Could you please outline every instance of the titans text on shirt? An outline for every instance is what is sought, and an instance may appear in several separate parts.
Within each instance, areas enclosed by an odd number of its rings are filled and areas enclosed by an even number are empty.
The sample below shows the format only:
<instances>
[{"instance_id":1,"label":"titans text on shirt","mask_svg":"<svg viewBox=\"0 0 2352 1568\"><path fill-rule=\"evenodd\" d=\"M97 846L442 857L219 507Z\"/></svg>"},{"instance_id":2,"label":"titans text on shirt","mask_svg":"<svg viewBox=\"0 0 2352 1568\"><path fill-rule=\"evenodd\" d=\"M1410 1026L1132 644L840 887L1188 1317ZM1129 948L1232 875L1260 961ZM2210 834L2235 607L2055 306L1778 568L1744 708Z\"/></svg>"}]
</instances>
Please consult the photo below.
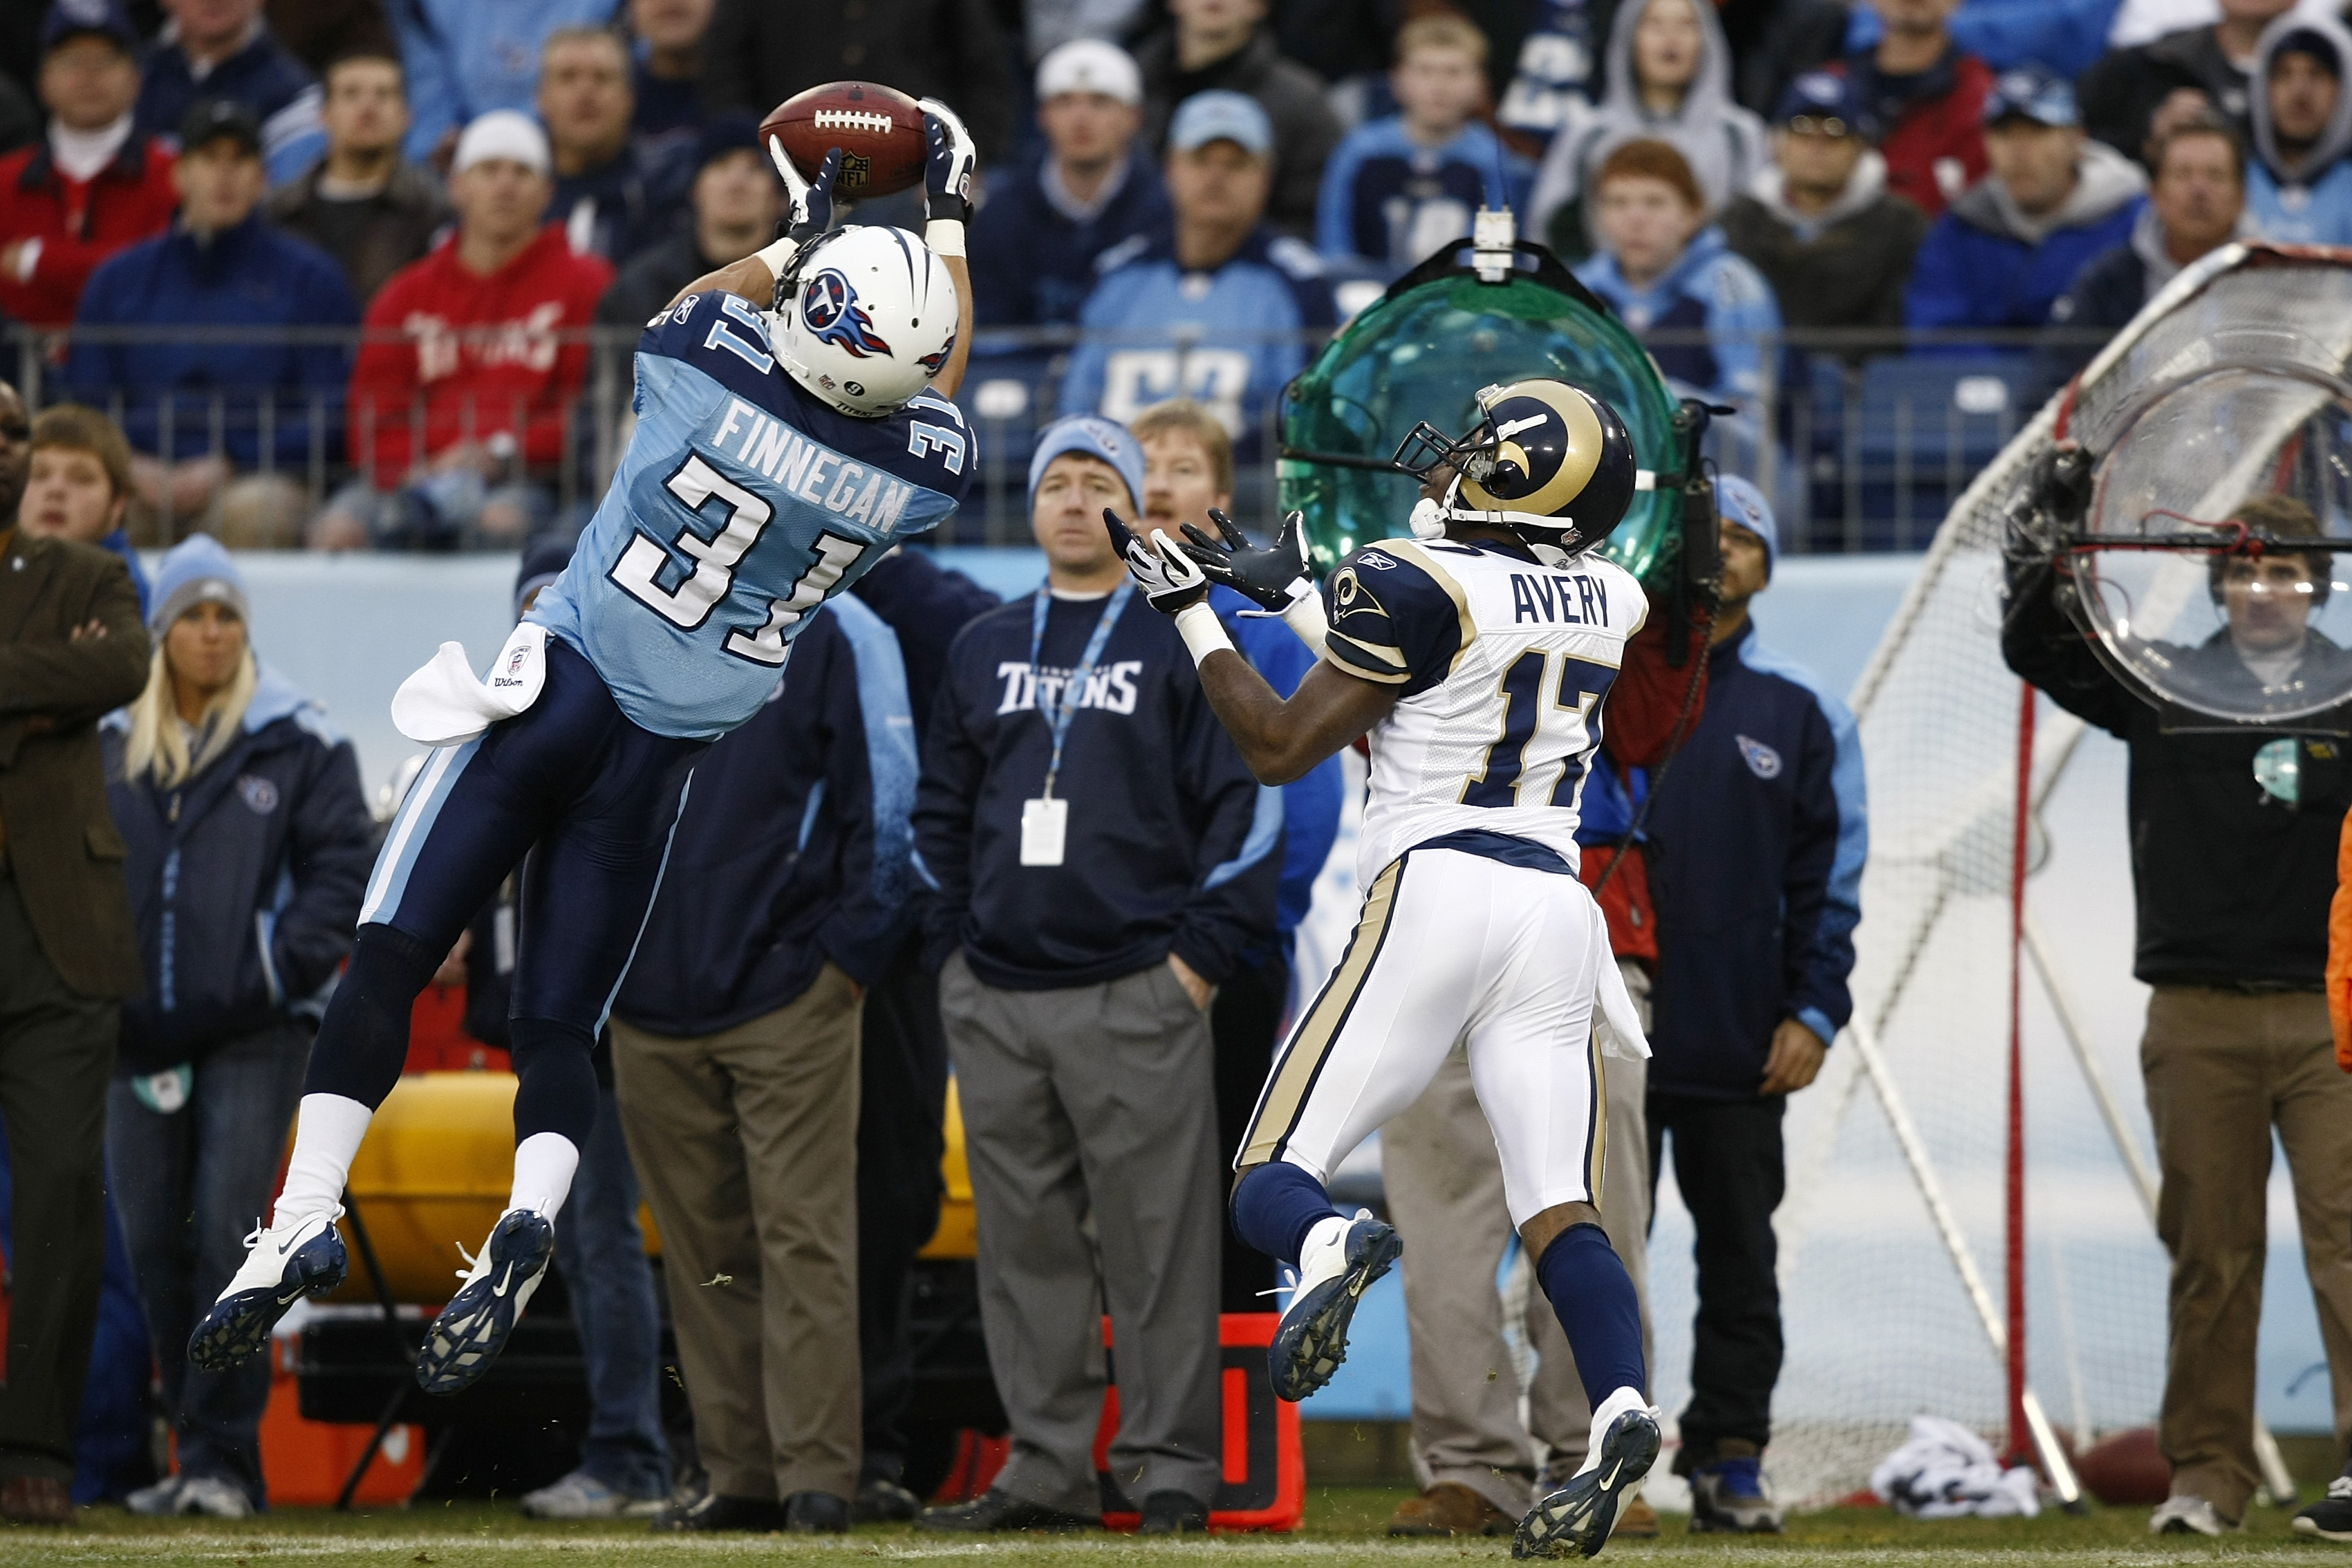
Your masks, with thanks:
<instances>
[{"instance_id":1,"label":"titans text on shirt","mask_svg":"<svg viewBox=\"0 0 2352 1568\"><path fill-rule=\"evenodd\" d=\"M972 437L954 405L929 391L881 419L847 416L819 401L777 368L763 314L738 296L689 293L650 322L635 354L637 426L611 487L562 578L543 595L530 616L589 658L630 720L659 734L711 739L749 720L777 684L792 640L813 609L852 584L898 542L937 527L962 500L975 465Z\"/></svg>"}]
</instances>

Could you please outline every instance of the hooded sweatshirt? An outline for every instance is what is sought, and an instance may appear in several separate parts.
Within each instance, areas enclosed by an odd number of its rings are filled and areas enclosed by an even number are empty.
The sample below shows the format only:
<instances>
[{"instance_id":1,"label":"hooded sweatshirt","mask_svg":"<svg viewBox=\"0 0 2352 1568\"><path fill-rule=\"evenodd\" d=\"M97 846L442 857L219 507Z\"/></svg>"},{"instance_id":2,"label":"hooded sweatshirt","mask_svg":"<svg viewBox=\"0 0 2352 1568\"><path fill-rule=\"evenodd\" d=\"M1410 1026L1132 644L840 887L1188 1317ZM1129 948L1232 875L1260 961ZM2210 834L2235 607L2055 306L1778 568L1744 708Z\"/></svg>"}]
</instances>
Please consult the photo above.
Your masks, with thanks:
<instances>
[{"instance_id":1,"label":"hooded sweatshirt","mask_svg":"<svg viewBox=\"0 0 2352 1568\"><path fill-rule=\"evenodd\" d=\"M2265 90L2252 90L2248 102L2252 144L2246 182L2247 209L2263 237L2276 243L2352 245L2352 91L2338 90L2330 117L2315 144L2298 156L2289 157L2279 146ZM2352 70L2352 31L2326 13L2299 10L2275 19L2263 32L2250 79L2256 84L2266 83L2273 58L2288 37L2295 34L2316 34L2333 47L2341 70Z\"/></svg>"},{"instance_id":2,"label":"hooded sweatshirt","mask_svg":"<svg viewBox=\"0 0 2352 1568\"><path fill-rule=\"evenodd\" d=\"M1533 234L1548 236L1563 254L1589 255L1598 239L1590 223L1560 215L1572 203L1581 209L1594 176L1610 153L1627 142L1647 139L1669 142L1688 161L1711 216L1746 187L1769 157L1769 138L1763 121L1732 98L1730 50L1712 4L1694 4L1702 40L1699 66L1678 107L1672 114L1654 116L1643 106L1633 62L1633 36L1649 2L1622 5L1615 16L1607 50L1605 95L1588 120L1555 138L1540 169L1529 204Z\"/></svg>"},{"instance_id":3,"label":"hooded sweatshirt","mask_svg":"<svg viewBox=\"0 0 2352 1568\"><path fill-rule=\"evenodd\" d=\"M1801 328L1901 325L1903 292L1928 221L1915 204L1886 190L1886 163L1876 151L1865 152L1843 193L1820 214L1801 214L1787 200L1785 172L1777 164L1766 166L1725 214L1721 227L1729 248L1751 263L1773 288L1789 324Z\"/></svg>"},{"instance_id":4,"label":"hooded sweatshirt","mask_svg":"<svg viewBox=\"0 0 2352 1568\"><path fill-rule=\"evenodd\" d=\"M1906 322L1913 328L2040 328L2048 321L2052 304L2092 258L2127 240L2144 199L2146 179L2138 166L2103 143L2085 140L2074 191L2051 212L2036 216L2022 212L2000 178L1990 175L1965 193L1931 227L1919 251L1906 298Z\"/></svg>"},{"instance_id":5,"label":"hooded sweatshirt","mask_svg":"<svg viewBox=\"0 0 2352 1568\"><path fill-rule=\"evenodd\" d=\"M1780 331L1782 319L1772 289L1751 265L1727 249L1722 231L1709 226L1695 237L1681 258L1644 287L1627 281L1614 257L1603 252L1575 268L1576 277L1609 302L1632 331L1646 339L1652 332L1672 332L1673 340L1648 344L1660 371L1671 381L1716 397L1753 397L1760 391L1761 336ZM1705 341L1692 341L1691 332L1704 331Z\"/></svg>"}]
</instances>

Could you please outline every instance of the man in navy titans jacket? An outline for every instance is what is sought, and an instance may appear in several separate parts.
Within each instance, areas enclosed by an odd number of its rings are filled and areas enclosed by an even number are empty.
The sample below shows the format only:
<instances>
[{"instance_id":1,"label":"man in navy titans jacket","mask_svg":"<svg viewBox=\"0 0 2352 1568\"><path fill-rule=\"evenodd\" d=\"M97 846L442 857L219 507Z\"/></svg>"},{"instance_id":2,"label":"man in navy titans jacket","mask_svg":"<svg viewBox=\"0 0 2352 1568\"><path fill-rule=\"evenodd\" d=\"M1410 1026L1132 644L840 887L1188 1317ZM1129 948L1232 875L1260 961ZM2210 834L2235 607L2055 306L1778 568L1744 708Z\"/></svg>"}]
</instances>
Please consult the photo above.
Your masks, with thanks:
<instances>
[{"instance_id":1,"label":"man in navy titans jacket","mask_svg":"<svg viewBox=\"0 0 2352 1568\"><path fill-rule=\"evenodd\" d=\"M1691 1394L1676 1470L1692 1478L1694 1517L1717 1529L1778 1531L1780 1522L1759 1471L1782 1351L1772 1217L1785 1185L1781 1123L1787 1095L1810 1084L1852 1007L1848 986L1866 839L1862 759L1853 718L1806 672L1767 651L1748 615L1748 600L1769 584L1777 534L1771 508L1748 480L1727 476L1716 485L1725 563L1702 720L1657 784L1649 825L1651 885L1659 943L1647 1099L1654 1182L1661 1148L1671 1133L1677 1184L1694 1216L1700 1281Z\"/></svg>"},{"instance_id":2,"label":"man in navy titans jacket","mask_svg":"<svg viewBox=\"0 0 2352 1568\"><path fill-rule=\"evenodd\" d=\"M982 1244L978 1264L983 1329L1013 1438L1010 1460L982 1499L923 1515L927 1528L979 1531L1095 1523L1104 1507L1092 1452L1103 1396L1100 1311L1113 1319L1121 1421L1108 1450L1112 1479L1153 1533L1203 1528L1222 1466L1217 1318L1223 1199L1208 1012L1217 985L1273 933L1283 856L1282 791L1258 785L1207 705L1181 637L1130 588L1101 517L1106 507L1137 519L1145 464L1132 432L1088 415L1059 421L1041 435L1030 468L1032 524L1050 570L1037 593L973 619L955 642L928 735L915 825L922 865L936 887L940 1005L957 1078Z\"/></svg>"}]
</instances>

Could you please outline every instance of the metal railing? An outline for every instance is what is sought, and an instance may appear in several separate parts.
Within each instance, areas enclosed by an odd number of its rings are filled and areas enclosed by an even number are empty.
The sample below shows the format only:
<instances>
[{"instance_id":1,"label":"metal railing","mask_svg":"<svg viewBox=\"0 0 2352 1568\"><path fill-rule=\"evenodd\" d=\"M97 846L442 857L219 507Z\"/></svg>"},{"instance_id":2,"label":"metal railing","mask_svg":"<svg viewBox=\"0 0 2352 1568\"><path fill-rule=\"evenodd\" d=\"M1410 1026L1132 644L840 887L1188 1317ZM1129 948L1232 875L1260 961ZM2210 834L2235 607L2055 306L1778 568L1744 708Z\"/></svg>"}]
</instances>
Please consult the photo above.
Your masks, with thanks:
<instances>
[{"instance_id":1,"label":"metal railing","mask_svg":"<svg viewBox=\"0 0 2352 1568\"><path fill-rule=\"evenodd\" d=\"M544 403L429 391L393 405L341 381L270 387L118 384L93 372L92 363L140 364L135 352L108 362L105 350L172 353L184 381L189 352L217 348L225 358L268 350L327 351L348 367L365 339L344 329L249 331L157 326L42 333L10 328L6 346L28 408L73 400L93 402L125 426L136 449L152 456L221 455L241 478L273 483L279 512L294 520L269 538L226 532L232 543L297 544L339 499L380 494L375 542L404 548L512 547L511 529L436 517L434 529L383 525L401 507L431 509L411 456L514 434L520 449L476 466L484 489L532 497L529 526L577 525L604 493L633 426L630 328L456 339L458 354L528 354L576 364L576 389ZM1924 548L1954 497L2104 338L2100 332L1910 333L1851 331L1792 331L1753 339L1763 371L1736 417L1717 422L1710 455L1722 466L1754 477L1780 509L1788 550L1848 552ZM1115 418L1183 389L1214 405L1238 435L1237 506L1263 515L1276 503L1276 407L1266 388L1313 357L1325 334L1192 337L1049 330L982 331L959 401L978 438L972 494L939 533L942 542L1027 543L1025 475L1035 436L1081 388ZM223 531L218 496L192 515L165 494L133 521L139 543L163 545L199 527ZM1670 363L1677 348L1722 347L1730 340L1688 330L1649 333L1643 341Z\"/></svg>"}]
</instances>

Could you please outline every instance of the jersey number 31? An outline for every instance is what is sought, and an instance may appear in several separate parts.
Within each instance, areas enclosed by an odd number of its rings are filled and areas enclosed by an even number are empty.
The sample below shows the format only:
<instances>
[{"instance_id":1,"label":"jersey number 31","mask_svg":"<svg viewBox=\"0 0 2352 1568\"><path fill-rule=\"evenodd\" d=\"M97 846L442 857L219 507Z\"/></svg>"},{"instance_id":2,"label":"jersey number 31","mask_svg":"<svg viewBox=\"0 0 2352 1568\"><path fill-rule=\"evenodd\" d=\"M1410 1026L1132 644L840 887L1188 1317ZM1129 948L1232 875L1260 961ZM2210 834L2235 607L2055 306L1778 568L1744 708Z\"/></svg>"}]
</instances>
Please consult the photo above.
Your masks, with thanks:
<instances>
[{"instance_id":1,"label":"jersey number 31","mask_svg":"<svg viewBox=\"0 0 2352 1568\"><path fill-rule=\"evenodd\" d=\"M770 503L720 474L696 453L665 481L665 488L688 510L698 514L715 501L724 509L724 522L717 534L706 541L691 528L682 529L675 542L677 549L696 560L694 568L674 590L662 587L658 578L673 559L661 543L643 532L636 533L609 574L614 583L684 630L699 629L732 589L735 569L773 519ZM788 654L786 632L822 602L865 550L862 542L828 532L816 540L811 563L786 596L771 601L766 619L759 627L730 630L722 645L725 652L767 666L782 667Z\"/></svg>"}]
</instances>

